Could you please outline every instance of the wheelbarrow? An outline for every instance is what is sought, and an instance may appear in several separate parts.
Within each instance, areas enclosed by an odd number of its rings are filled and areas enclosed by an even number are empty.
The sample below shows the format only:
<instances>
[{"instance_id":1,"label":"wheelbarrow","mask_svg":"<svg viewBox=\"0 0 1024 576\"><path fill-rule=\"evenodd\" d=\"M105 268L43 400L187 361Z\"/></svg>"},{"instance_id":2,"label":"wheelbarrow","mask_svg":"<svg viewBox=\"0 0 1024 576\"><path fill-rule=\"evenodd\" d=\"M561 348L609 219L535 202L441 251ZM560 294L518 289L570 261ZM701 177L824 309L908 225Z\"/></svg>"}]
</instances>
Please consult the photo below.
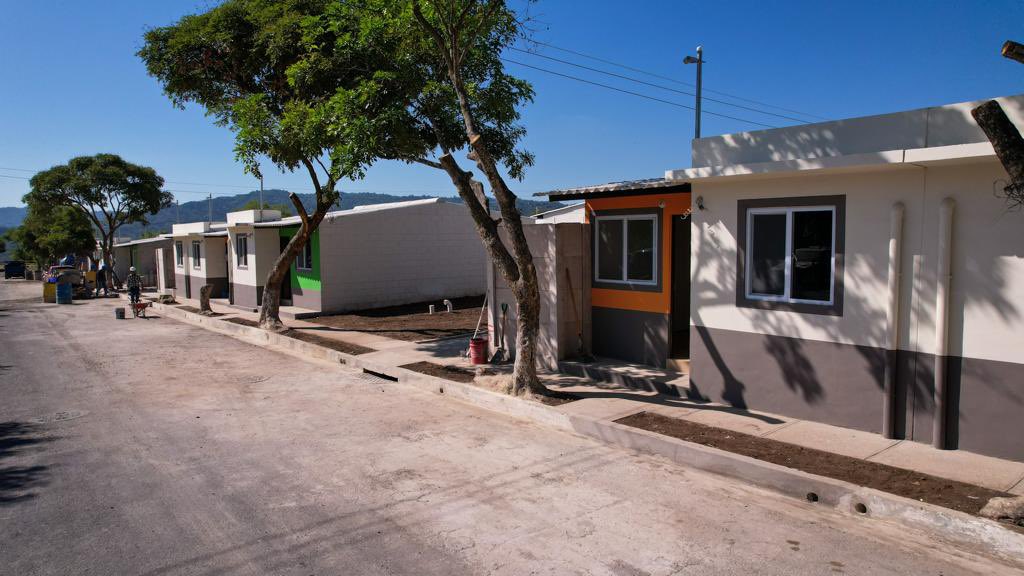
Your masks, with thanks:
<instances>
[{"instance_id":1,"label":"wheelbarrow","mask_svg":"<svg viewBox=\"0 0 1024 576\"><path fill-rule=\"evenodd\" d=\"M131 302L130 305L132 310L133 316L137 318L140 317L146 318L146 309L151 306L152 302L146 301L140 301L136 302Z\"/></svg>"}]
</instances>

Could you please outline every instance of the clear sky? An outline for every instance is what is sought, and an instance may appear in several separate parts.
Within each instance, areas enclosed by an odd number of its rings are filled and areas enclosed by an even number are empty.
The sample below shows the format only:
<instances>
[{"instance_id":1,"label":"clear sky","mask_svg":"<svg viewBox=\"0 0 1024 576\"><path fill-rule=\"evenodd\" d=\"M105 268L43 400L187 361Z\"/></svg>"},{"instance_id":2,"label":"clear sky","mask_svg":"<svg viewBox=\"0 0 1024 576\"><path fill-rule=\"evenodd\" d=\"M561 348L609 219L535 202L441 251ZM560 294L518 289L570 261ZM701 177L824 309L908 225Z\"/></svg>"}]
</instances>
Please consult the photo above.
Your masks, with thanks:
<instances>
[{"instance_id":1,"label":"clear sky","mask_svg":"<svg viewBox=\"0 0 1024 576\"><path fill-rule=\"evenodd\" d=\"M1024 41L1024 4L1017 0L949 1L772 2L541 0L531 7L537 40L688 83L694 82L694 69L680 62L699 43L705 48L704 87L708 96L756 108L764 106L724 97L719 91L823 118L836 119L1024 92L1024 66L998 56L1005 39ZM193 0L111 1L0 0L0 206L20 205L32 173L78 155L110 151L157 169L181 201L201 199L207 193L239 193L256 187L233 158L233 136L227 129L216 127L197 109L175 110L135 56L146 28L163 25L214 3ZM529 133L525 145L537 155L537 164L514 189L522 196L555 188L662 175L665 169L688 167L693 111L605 89L510 63L508 69L532 81L538 94L523 116ZM384 162L343 190L448 195L455 193L444 174L424 167ZM634 83L527 54L510 52L507 58L690 106L692 96ZM542 54L689 92L691 88L541 45ZM790 125L795 121L706 101L704 109L773 125ZM705 115L704 136L760 128L752 124ZM302 174L283 174L267 169L266 185L305 192L311 185ZM787 116L798 116L773 107L770 111Z\"/></svg>"}]
</instances>

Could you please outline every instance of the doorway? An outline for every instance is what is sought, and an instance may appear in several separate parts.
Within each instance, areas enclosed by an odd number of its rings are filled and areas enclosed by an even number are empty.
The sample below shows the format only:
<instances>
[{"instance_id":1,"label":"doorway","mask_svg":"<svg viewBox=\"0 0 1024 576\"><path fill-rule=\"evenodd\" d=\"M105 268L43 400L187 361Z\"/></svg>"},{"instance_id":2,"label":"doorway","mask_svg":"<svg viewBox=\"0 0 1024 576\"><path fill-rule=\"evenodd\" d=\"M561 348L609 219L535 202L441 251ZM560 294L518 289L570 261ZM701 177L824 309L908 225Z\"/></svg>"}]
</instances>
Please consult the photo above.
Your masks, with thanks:
<instances>
[{"instance_id":1,"label":"doorway","mask_svg":"<svg viewBox=\"0 0 1024 576\"><path fill-rule=\"evenodd\" d=\"M293 299L291 282L291 263L289 266L282 281L280 296L280 304L283 306L290 306L293 304L292 299ZM288 244L291 239L290 237L280 237L280 252L283 253Z\"/></svg>"},{"instance_id":2,"label":"doorway","mask_svg":"<svg viewBox=\"0 0 1024 576\"><path fill-rule=\"evenodd\" d=\"M672 360L688 360L690 356L689 351L690 329L690 299L691 287L690 282L691 230L692 218L688 214L671 216L672 230L671 287L672 291L671 306L671 342L669 363L673 364Z\"/></svg>"}]
</instances>

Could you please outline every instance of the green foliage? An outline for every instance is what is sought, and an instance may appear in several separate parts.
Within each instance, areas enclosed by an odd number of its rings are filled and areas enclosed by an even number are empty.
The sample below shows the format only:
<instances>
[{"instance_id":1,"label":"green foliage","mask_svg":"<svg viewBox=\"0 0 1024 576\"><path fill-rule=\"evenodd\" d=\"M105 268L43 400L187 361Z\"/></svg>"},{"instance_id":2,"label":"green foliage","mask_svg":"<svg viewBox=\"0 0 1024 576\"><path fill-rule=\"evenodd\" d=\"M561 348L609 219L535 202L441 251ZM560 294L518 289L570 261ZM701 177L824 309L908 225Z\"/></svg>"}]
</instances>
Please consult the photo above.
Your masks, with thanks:
<instances>
[{"instance_id":1,"label":"green foliage","mask_svg":"<svg viewBox=\"0 0 1024 576\"><path fill-rule=\"evenodd\" d=\"M154 238L159 236L163 233L159 230L146 229L142 231L140 235L140 239L145 239Z\"/></svg>"},{"instance_id":2,"label":"green foliage","mask_svg":"<svg viewBox=\"0 0 1024 576\"><path fill-rule=\"evenodd\" d=\"M119 227L130 222L146 222L147 216L155 214L162 208L170 205L173 199L170 193L162 191L163 179L151 168L133 164L112 153L72 158L66 165L60 165L38 173L30 181L31 191L22 198L28 204L30 213L49 214L51 208L59 206L74 207L99 230L104 239L112 238Z\"/></svg>"},{"instance_id":3,"label":"green foliage","mask_svg":"<svg viewBox=\"0 0 1024 576\"><path fill-rule=\"evenodd\" d=\"M17 245L13 253L15 258L35 263L41 268L65 255L85 256L93 253L96 247L92 224L87 216L78 208L69 206L30 205L27 216L20 226L8 231L8 238Z\"/></svg>"},{"instance_id":4,"label":"green foliage","mask_svg":"<svg viewBox=\"0 0 1024 576\"><path fill-rule=\"evenodd\" d=\"M259 205L260 203L258 199L253 199L246 203L241 208L241 210L256 210L260 209L269 210L275 210L281 213L282 217L288 217L292 215L292 212L289 206L285 204L271 204L265 201L261 209Z\"/></svg>"}]
</instances>

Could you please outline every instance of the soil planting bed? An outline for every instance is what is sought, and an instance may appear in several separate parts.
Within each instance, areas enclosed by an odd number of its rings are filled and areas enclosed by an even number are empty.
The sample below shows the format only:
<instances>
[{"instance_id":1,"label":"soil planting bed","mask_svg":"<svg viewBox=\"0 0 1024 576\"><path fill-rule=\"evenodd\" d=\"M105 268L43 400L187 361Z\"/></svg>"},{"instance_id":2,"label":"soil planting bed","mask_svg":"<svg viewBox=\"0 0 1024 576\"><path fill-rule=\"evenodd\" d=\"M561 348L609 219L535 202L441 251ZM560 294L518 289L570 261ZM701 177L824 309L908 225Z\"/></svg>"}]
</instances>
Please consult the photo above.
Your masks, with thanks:
<instances>
[{"instance_id":1,"label":"soil planting bed","mask_svg":"<svg viewBox=\"0 0 1024 576\"><path fill-rule=\"evenodd\" d=\"M178 308L185 311L196 314L202 314L200 309L192 306L184 305L179 305ZM216 312L209 314L205 316L212 317L216 317L224 315Z\"/></svg>"},{"instance_id":2,"label":"soil planting bed","mask_svg":"<svg viewBox=\"0 0 1024 576\"><path fill-rule=\"evenodd\" d=\"M990 498L1007 494L981 487L894 467L750 435L647 412L642 412L615 421L625 425L720 449L810 473L831 478L976 515Z\"/></svg>"},{"instance_id":3,"label":"soil planting bed","mask_svg":"<svg viewBox=\"0 0 1024 576\"><path fill-rule=\"evenodd\" d=\"M360 345L341 341L306 332L289 329L281 334L290 338L314 344L347 354L358 355L376 351L374 349Z\"/></svg>"},{"instance_id":4,"label":"soil planting bed","mask_svg":"<svg viewBox=\"0 0 1024 576\"><path fill-rule=\"evenodd\" d=\"M446 379L462 383L473 383L475 378L475 373L467 369L448 365L443 365L425 361L422 361L400 366L402 368L428 375Z\"/></svg>"},{"instance_id":5,"label":"soil planting bed","mask_svg":"<svg viewBox=\"0 0 1024 576\"><path fill-rule=\"evenodd\" d=\"M251 327L258 327L258 323L255 321L240 317L232 317L224 319L224 321L232 323L246 326Z\"/></svg>"},{"instance_id":6,"label":"soil planting bed","mask_svg":"<svg viewBox=\"0 0 1024 576\"><path fill-rule=\"evenodd\" d=\"M452 299L453 313L446 312L442 300L359 311L313 318L309 321L338 330L376 333L386 337L408 341L424 341L461 335L473 332L479 319L483 296ZM431 304L435 305L435 312L432 316L428 311ZM480 330L486 331L485 324Z\"/></svg>"}]
</instances>

